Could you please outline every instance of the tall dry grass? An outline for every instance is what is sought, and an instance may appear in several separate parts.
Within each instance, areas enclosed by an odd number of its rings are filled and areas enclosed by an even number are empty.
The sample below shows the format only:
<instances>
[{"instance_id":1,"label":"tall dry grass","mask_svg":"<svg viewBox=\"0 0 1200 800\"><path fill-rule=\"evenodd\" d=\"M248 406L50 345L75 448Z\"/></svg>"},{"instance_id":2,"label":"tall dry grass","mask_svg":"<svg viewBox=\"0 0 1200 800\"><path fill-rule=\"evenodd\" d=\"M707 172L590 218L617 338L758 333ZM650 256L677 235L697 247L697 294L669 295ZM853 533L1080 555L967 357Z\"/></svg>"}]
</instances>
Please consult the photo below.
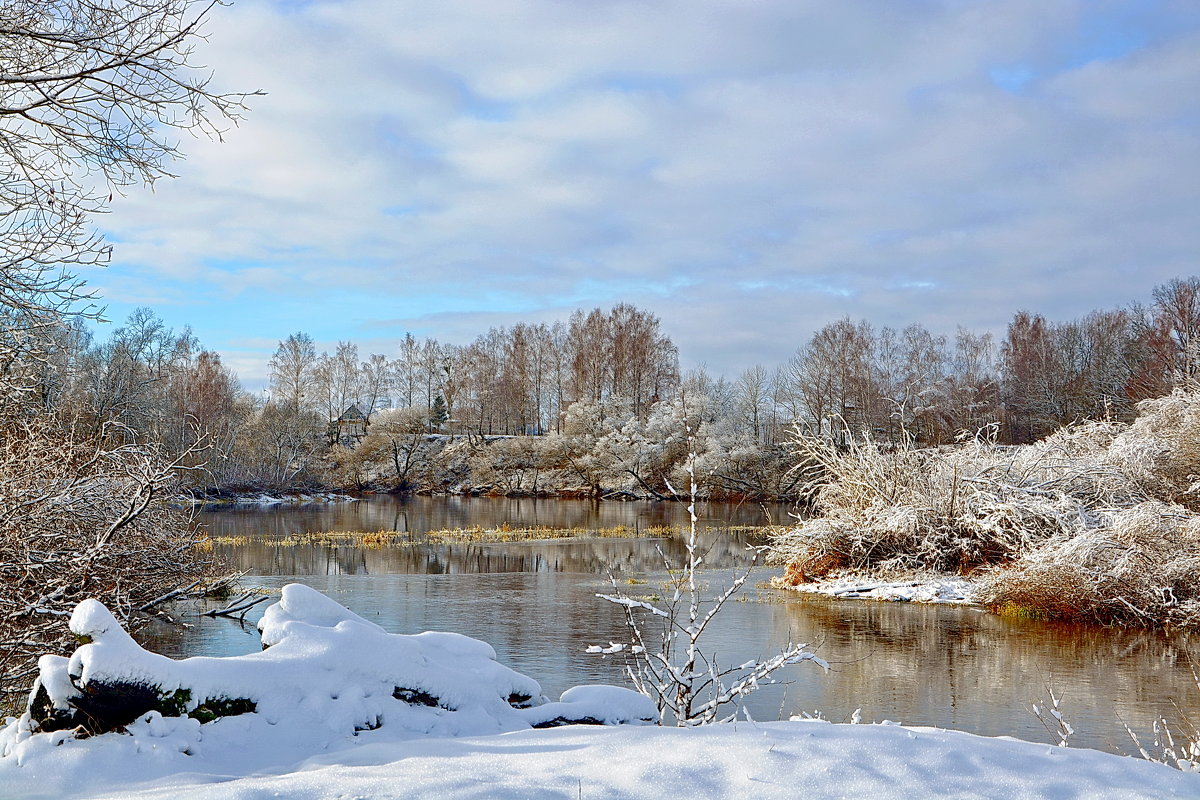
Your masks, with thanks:
<instances>
[{"instance_id":1,"label":"tall dry grass","mask_svg":"<svg viewBox=\"0 0 1200 800\"><path fill-rule=\"evenodd\" d=\"M1195 625L1200 623L1200 461L1200 391L1176 391L1173 395L1139 404L1139 418L1131 425L1096 421L1069 427L1031 445L1006 448L984 434L966 438L956 446L938 449L886 448L866 437L850 437L846 445L799 433L794 440L816 514L773 539L771 560L787 566L783 582L793 585L842 573L869 573L888 577L920 571L970 573L981 579L979 598L990 607L1049 617L1153 625Z\"/></svg>"}]
</instances>

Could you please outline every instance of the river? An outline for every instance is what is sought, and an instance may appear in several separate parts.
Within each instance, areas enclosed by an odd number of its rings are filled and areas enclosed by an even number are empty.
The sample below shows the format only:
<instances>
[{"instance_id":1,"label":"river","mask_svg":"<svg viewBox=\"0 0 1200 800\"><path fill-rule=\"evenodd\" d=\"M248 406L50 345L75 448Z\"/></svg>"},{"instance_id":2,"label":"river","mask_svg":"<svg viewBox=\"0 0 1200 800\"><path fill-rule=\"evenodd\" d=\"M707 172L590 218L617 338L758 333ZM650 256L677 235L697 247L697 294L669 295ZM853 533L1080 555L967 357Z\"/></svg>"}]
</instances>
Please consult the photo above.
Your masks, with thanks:
<instances>
[{"instance_id":1,"label":"river","mask_svg":"<svg viewBox=\"0 0 1200 800\"><path fill-rule=\"evenodd\" d=\"M392 632L451 630L489 641L504 663L539 680L552 699L569 686L590 682L625 683L623 658L585 654L586 647L628 640L622 610L595 595L612 591L610 576L630 595L669 595L663 557L678 565L683 555L682 538L582 538L513 543L429 543L423 531L474 526L589 528L687 526L683 504L475 498L379 497L354 503L294 508L237 508L202 513L202 521L214 537L245 537L244 543L217 547L235 567L250 571L244 583L273 590L289 582L304 582ZM1191 670L1200 635L1062 625L1000 618L972 607L811 599L764 586L778 570L756 566L744 591L722 611L704 646L726 666L769 655L790 641L808 642L810 650L830 663L829 673L806 663L779 672L780 684L763 687L747 701L741 717L767 721L802 713L845 722L860 708L863 722L888 720L1040 741L1056 741L1030 711L1031 704L1046 705L1050 689L1060 698L1062 713L1075 730L1070 745L1134 753L1126 724L1148 741L1155 718L1178 719L1182 713L1200 722L1200 693ZM708 552L700 582L709 596L727 585L749 562L747 533L725 528L786 521L787 508L713 504L701 507L700 538ZM229 619L188 618L189 629L158 627L142 636L149 648L176 657L249 653L260 648L254 625L261 605L241 625ZM277 544L294 533L341 530L407 532L402 545L376 548L345 544Z\"/></svg>"}]
</instances>

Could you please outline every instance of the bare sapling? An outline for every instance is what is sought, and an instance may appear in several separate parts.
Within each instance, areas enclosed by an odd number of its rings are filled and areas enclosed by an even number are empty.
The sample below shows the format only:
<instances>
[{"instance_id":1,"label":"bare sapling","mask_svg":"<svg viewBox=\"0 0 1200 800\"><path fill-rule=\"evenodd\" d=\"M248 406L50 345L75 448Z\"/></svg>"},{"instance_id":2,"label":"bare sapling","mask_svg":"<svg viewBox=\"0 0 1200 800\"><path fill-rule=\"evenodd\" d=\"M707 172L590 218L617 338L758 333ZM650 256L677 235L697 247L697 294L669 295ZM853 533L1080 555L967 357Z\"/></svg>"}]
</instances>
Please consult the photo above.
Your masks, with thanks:
<instances>
[{"instance_id":1,"label":"bare sapling","mask_svg":"<svg viewBox=\"0 0 1200 800\"><path fill-rule=\"evenodd\" d=\"M1068 747L1069 739L1075 733L1074 729L1065 718L1061 706L1062 696L1055 693L1053 686L1048 682L1045 688L1050 702L1041 704L1035 703L1031 704L1030 709L1033 714L1047 731L1057 739L1057 747Z\"/></svg>"},{"instance_id":2,"label":"bare sapling","mask_svg":"<svg viewBox=\"0 0 1200 800\"><path fill-rule=\"evenodd\" d=\"M1160 717L1154 721L1152 728L1152 743L1144 743L1134 730L1124 723L1124 727L1142 758L1152 762L1165 764L1186 772L1200 772L1200 727L1186 709L1176 704L1179 722L1173 727L1165 717ZM1198 692L1200 690L1200 675L1193 665L1192 672Z\"/></svg>"},{"instance_id":3,"label":"bare sapling","mask_svg":"<svg viewBox=\"0 0 1200 800\"><path fill-rule=\"evenodd\" d=\"M664 552L659 550L669 574L673 575L671 600L658 604L626 595L611 575L614 594L597 594L599 598L623 607L631 643L589 648L589 652L606 654L621 653L628 655L627 673L635 689L656 701L662 722L672 718L677 726L684 727L733 720L738 710L722 716L725 706L740 701L762 685L776 682L773 675L786 666L810 661L827 670L829 664L806 650L807 645L790 643L771 658L751 660L735 666L724 666L702 648L702 638L720 611L745 586L761 548L754 548L751 562L721 593L706 602L696 577L705 560L697 535L695 448L688 427L689 453L685 468L690 481L688 510L690 522L685 542L686 560L677 572Z\"/></svg>"}]
</instances>

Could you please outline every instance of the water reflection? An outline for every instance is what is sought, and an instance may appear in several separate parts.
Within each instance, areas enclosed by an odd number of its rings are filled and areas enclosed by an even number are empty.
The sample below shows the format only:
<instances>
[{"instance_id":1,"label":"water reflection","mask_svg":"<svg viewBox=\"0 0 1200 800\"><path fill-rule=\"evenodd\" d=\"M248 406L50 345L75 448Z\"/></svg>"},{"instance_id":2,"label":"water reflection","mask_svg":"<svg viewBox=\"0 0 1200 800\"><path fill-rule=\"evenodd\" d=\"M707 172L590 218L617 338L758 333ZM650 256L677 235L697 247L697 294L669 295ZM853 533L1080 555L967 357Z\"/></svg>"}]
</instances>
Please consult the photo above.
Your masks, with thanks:
<instances>
[{"instance_id":1,"label":"water reflection","mask_svg":"<svg viewBox=\"0 0 1200 800\"><path fill-rule=\"evenodd\" d=\"M215 534L243 535L262 530L249 545L225 551L239 568L252 570L248 582L273 589L299 579L392 631L453 630L490 642L503 662L538 679L551 697L577 683L625 681L622 658L585 655L586 646L626 639L621 609L594 597L609 589L609 570L630 594L669 594L659 549L675 560L683 556L679 539L584 539L502 544L436 544L425 541L419 531L479 524L550 525L560 527L679 524L687 520L678 504L605 504L430 498L399 504L389 499L347 507L260 512L224 511L206 516ZM818 710L828 719L844 721L859 707L865 721L891 720L1043 741L1053 741L1027 707L1045 702L1048 685L1062 697L1064 714L1078 732L1071 744L1129 753L1132 747L1122 722L1144 733L1158 716L1177 717L1178 707L1200 718L1200 697L1189 666L1198 646L1194 636L1005 620L971 608L809 599L749 586L744 597L727 606L706 645L724 665L771 654L788 641L805 641L833 666L827 675L807 664L785 670L783 684L760 689L746 705L750 715L759 720ZM182 638L176 628L159 631L147 644L170 655L225 655L256 651L260 646L253 625L202 618ZM410 545L378 549L349 546L274 546L267 541L296 532L343 529L376 530L401 515L413 533ZM743 539L711 529L702 535L709 548L703 580L709 592L720 590L747 556ZM758 509L713 508L708 521L742 523ZM764 581L775 571L757 568L753 580ZM514 508L536 516L516 517Z\"/></svg>"},{"instance_id":2,"label":"water reflection","mask_svg":"<svg viewBox=\"0 0 1200 800\"><path fill-rule=\"evenodd\" d=\"M441 496L390 497L378 496L366 501L284 508L236 506L201 513L201 520L214 535L245 535L282 536L311 531L382 530L418 533L433 530L475 526L494 528L506 523L520 527L607 528L623 525L639 529L660 526L685 526L689 522L685 504L666 502L597 502L586 500L566 500ZM786 524L791 508L781 504L712 504L699 504L700 527L739 525Z\"/></svg>"},{"instance_id":3,"label":"water reflection","mask_svg":"<svg viewBox=\"0 0 1200 800\"><path fill-rule=\"evenodd\" d=\"M959 729L987 735L1010 735L1047 742L1052 738L1029 711L1030 704L1046 705L1049 686L1061 699L1064 714L1077 732L1070 744L1130 753L1132 743L1123 725L1145 732L1157 717L1178 718L1180 708L1200 715L1200 697L1189 667L1198 645L1194 635L1059 625L1004 619L970 608L883 603L797 600L776 606L775 633L782 638L785 631L820 643L820 652L835 664L823 687L803 700L834 718L846 717L860 706L866 719L887 719Z\"/></svg>"}]
</instances>

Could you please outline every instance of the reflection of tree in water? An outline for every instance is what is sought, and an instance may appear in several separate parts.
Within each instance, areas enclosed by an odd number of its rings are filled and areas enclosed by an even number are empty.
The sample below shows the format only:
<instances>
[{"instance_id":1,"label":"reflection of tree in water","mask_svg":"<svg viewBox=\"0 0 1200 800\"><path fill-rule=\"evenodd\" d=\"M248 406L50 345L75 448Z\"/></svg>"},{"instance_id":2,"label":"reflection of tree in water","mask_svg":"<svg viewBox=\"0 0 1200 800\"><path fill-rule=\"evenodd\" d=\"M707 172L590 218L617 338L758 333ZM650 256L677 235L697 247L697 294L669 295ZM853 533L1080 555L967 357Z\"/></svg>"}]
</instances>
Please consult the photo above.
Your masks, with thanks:
<instances>
[{"instance_id":1,"label":"reflection of tree in water","mask_svg":"<svg viewBox=\"0 0 1200 800\"><path fill-rule=\"evenodd\" d=\"M1012 735L1044 741L1048 735L1027 709L1030 703L1045 703L1047 683L1064 697L1063 712L1078 732L1071 744L1130 753L1130 741L1120 721L1147 731L1157 716L1177 717L1175 703L1196 708L1200 700L1190 669L1189 652L1198 656L1195 637L1140 630L1072 626L1002 618L969 608L872 602L808 600L774 605L776 634L821 644L818 653L834 665L822 693L831 701L823 706L834 719L863 706L865 719L885 719L963 729L990 735Z\"/></svg>"},{"instance_id":2,"label":"reflection of tree in water","mask_svg":"<svg viewBox=\"0 0 1200 800\"><path fill-rule=\"evenodd\" d=\"M625 525L641 529L661 526L686 527L689 521L685 504L670 502L597 502L585 500L555 500L524 498L430 497L401 497L381 496L353 503L279 507L236 507L201 513L201 520L213 535L282 537L303 532L346 530L376 531L383 530L414 532L471 527L495 528L506 523L514 527L609 528ZM712 503L699 506L700 526L761 525L768 521L760 506ZM786 519L787 506L771 505L768 510L775 521Z\"/></svg>"},{"instance_id":3,"label":"reflection of tree in water","mask_svg":"<svg viewBox=\"0 0 1200 800\"><path fill-rule=\"evenodd\" d=\"M684 550L682 537L625 539L617 538L585 538L503 543L430 543L415 533L410 543L369 549L353 544L301 544L281 546L275 543L280 537L268 535L250 537L246 544L216 546L221 555L237 568L264 575L389 574L456 574L534 572L559 572L626 575L660 571L664 568L663 554L672 565L683 564ZM746 536L708 530L700 536L706 551L705 568L733 568L750 562Z\"/></svg>"}]
</instances>

